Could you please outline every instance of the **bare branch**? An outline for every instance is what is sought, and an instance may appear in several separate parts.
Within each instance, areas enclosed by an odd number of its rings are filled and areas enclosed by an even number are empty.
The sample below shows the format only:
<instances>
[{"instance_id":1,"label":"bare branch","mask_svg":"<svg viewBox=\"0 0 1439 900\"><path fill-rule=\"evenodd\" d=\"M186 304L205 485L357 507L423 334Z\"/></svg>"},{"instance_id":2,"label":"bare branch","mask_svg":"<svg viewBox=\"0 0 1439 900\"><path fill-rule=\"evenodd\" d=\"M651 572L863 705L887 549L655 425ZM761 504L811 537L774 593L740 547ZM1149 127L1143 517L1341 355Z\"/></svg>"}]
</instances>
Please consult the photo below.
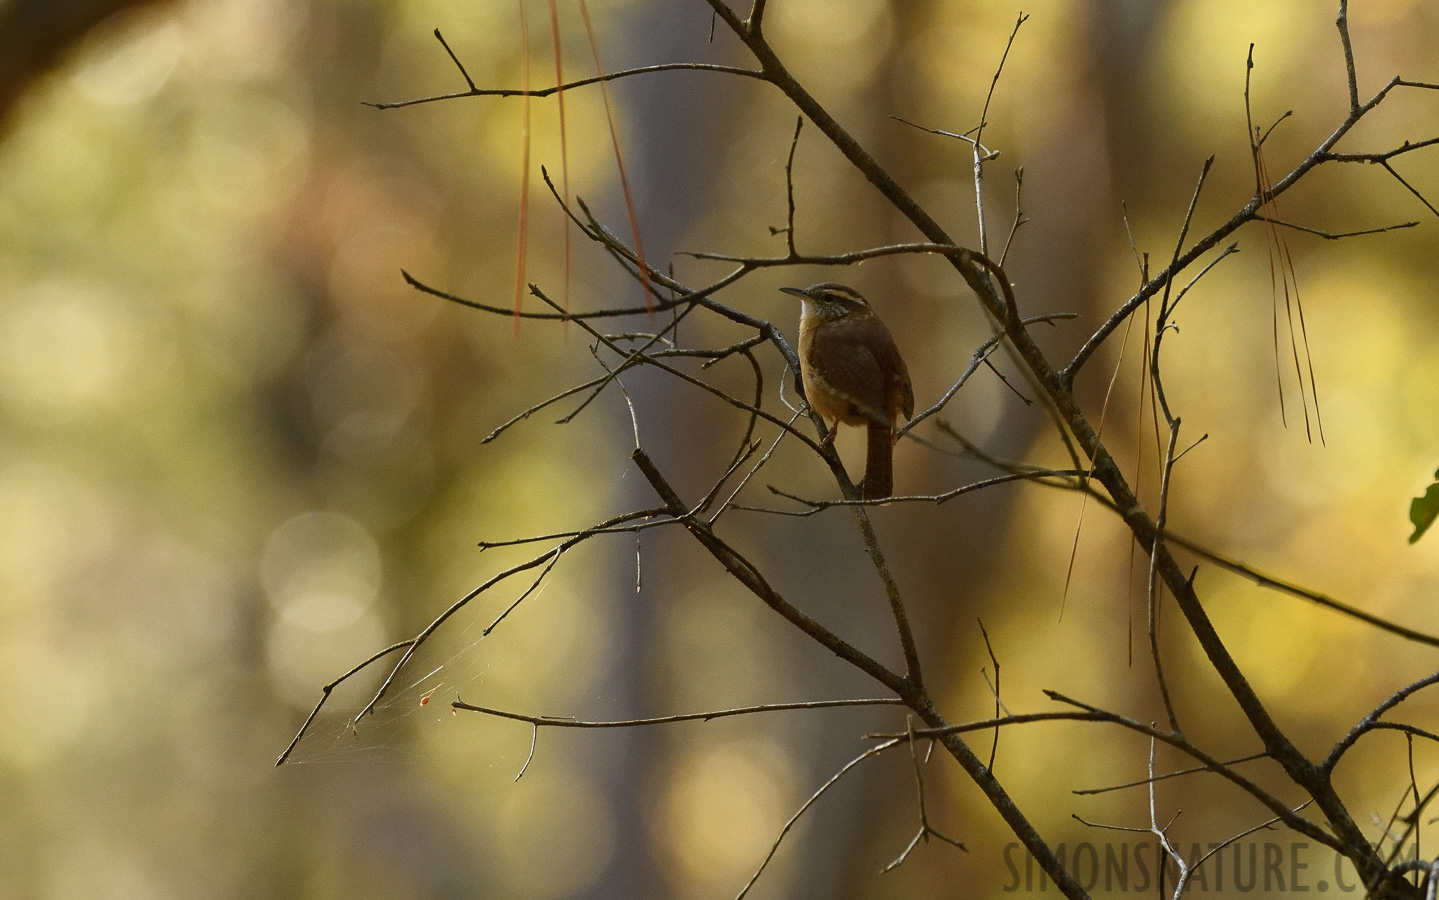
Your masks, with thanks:
<instances>
[{"instance_id":1,"label":"bare branch","mask_svg":"<svg viewBox=\"0 0 1439 900\"><path fill-rule=\"evenodd\" d=\"M889 118L914 128L934 135L954 138L968 143L974 146L977 152L983 155L986 160L998 158L999 152L982 146L971 134L976 128L964 133L959 133L923 126L897 115L890 115Z\"/></svg>"},{"instance_id":2,"label":"bare branch","mask_svg":"<svg viewBox=\"0 0 1439 900\"><path fill-rule=\"evenodd\" d=\"M1336 26L1339 32L1343 53L1348 86L1350 109L1350 116L1359 115L1360 110L1357 80L1357 73L1348 25L1348 0L1339 0L1339 9L1336 20Z\"/></svg>"},{"instance_id":3,"label":"bare branch","mask_svg":"<svg viewBox=\"0 0 1439 900\"><path fill-rule=\"evenodd\" d=\"M1159 554L1151 552L1147 587L1148 609L1148 631L1151 656L1155 669L1156 678L1171 730L1177 734L1182 733L1174 708L1161 660L1158 638L1159 624L1159 605L1162 598L1158 575L1157 561ZM1180 419L1170 421L1170 431L1166 455L1163 462L1158 511L1155 522L1155 544L1164 541L1170 483L1175 460L1174 453L1180 425Z\"/></svg>"},{"instance_id":4,"label":"bare branch","mask_svg":"<svg viewBox=\"0 0 1439 900\"><path fill-rule=\"evenodd\" d=\"M653 508L625 513L606 521L600 525L585 529L547 534L502 541L480 541L477 545L482 551L487 549L566 539L587 534L609 534L628 533L644 529L646 522L639 525L629 525L623 524L636 520L649 520L664 514L664 508Z\"/></svg>"},{"instance_id":5,"label":"bare branch","mask_svg":"<svg viewBox=\"0 0 1439 900\"><path fill-rule=\"evenodd\" d=\"M1207 852L1192 864L1192 869L1197 870L1206 862L1239 840L1258 831L1270 829L1272 825L1280 821L1279 817L1274 817L1241 832L1217 844L1211 845ZM1297 813L1309 805L1313 801L1307 801L1292 809L1292 812Z\"/></svg>"},{"instance_id":6,"label":"bare branch","mask_svg":"<svg viewBox=\"0 0 1439 900\"><path fill-rule=\"evenodd\" d=\"M942 410L958 391L996 349L1002 338L996 335L986 340L972 355L970 363L946 392L935 404L918 413L907 423L896 431L896 437L903 437L921 422ZM1078 314L1068 313L1032 317L1022 320L1023 325L1042 323L1053 324L1054 322L1076 318Z\"/></svg>"},{"instance_id":7,"label":"bare branch","mask_svg":"<svg viewBox=\"0 0 1439 900\"><path fill-rule=\"evenodd\" d=\"M1214 771L1206 766L1196 766L1159 775L1153 777L1100 788L1078 789L1072 792L1077 795L1094 795L1147 785L1152 781L1161 781L1186 775ZM1225 766L1232 766L1241 763L1267 758L1267 754L1262 752L1244 756L1222 763Z\"/></svg>"},{"instance_id":8,"label":"bare branch","mask_svg":"<svg viewBox=\"0 0 1439 900\"><path fill-rule=\"evenodd\" d=\"M444 38L440 30L436 28L433 33L461 74L469 87L470 92L478 92L479 89L463 65Z\"/></svg>"},{"instance_id":9,"label":"bare branch","mask_svg":"<svg viewBox=\"0 0 1439 900\"><path fill-rule=\"evenodd\" d=\"M1112 723L1170 745L1192 757L1208 769L1217 773L1252 796L1277 816L1291 829L1346 855L1351 851L1340 838L1310 821L1292 813L1287 806L1224 763L1212 757L1181 736L1171 734L1137 721L1078 701L1051 690L1044 690L1045 695L1056 701L1070 705L1090 714L1088 721Z\"/></svg>"},{"instance_id":10,"label":"bare branch","mask_svg":"<svg viewBox=\"0 0 1439 900\"><path fill-rule=\"evenodd\" d=\"M1175 886L1174 897L1181 896L1190 874L1190 869L1180 852L1170 843L1167 833L1167 827L1161 828L1158 824L1156 816L1155 781L1155 762L1156 740L1152 736L1149 743L1148 766L1148 808L1150 821L1149 830L1158 840L1161 848L1175 863L1180 874ZM1158 865L1161 883L1164 875L1164 867L1162 863Z\"/></svg>"},{"instance_id":11,"label":"bare branch","mask_svg":"<svg viewBox=\"0 0 1439 900\"><path fill-rule=\"evenodd\" d=\"M318 714L329 698L333 689L373 663L395 651L411 646L413 642L408 640L399 642L376 652L337 678L322 687L322 696L305 720L289 744L276 760L275 766L277 767L285 763L308 731Z\"/></svg>"},{"instance_id":12,"label":"bare branch","mask_svg":"<svg viewBox=\"0 0 1439 900\"><path fill-rule=\"evenodd\" d=\"M1384 233L1397 230L1415 227L1419 225L1418 221L1410 221L1389 226L1345 232L1333 233L1265 216L1255 216L1256 220L1289 228L1330 240L1337 240L1352 237Z\"/></svg>"},{"instance_id":13,"label":"bare branch","mask_svg":"<svg viewBox=\"0 0 1439 900\"><path fill-rule=\"evenodd\" d=\"M576 80L554 87L530 90L516 89L477 89L466 72L465 77L470 86L469 90L400 101L384 102L363 101L364 105L381 110L395 109L441 101L480 96L543 98L580 87L611 81L636 75L678 70L713 72L766 80L766 75L760 71L722 65L684 62L680 63L667 63L621 70ZM450 52L451 57L459 67L459 60Z\"/></svg>"},{"instance_id":14,"label":"bare branch","mask_svg":"<svg viewBox=\"0 0 1439 900\"><path fill-rule=\"evenodd\" d=\"M859 528L862 541L873 566L882 583L895 625L905 662L905 684L916 691L923 691L920 659L907 612L896 581L879 546L877 537L865 506L857 504L851 506L851 512Z\"/></svg>"},{"instance_id":15,"label":"bare branch","mask_svg":"<svg viewBox=\"0 0 1439 900\"><path fill-rule=\"evenodd\" d=\"M1000 665L995 654L988 634L981 620L977 619L978 625L985 643L987 652L994 669L994 678L991 687L995 702L995 717L998 718L1003 710L1003 706L1000 695ZM996 727L993 736L988 766L991 771L994 769L1000 728Z\"/></svg>"},{"instance_id":16,"label":"bare branch","mask_svg":"<svg viewBox=\"0 0 1439 900\"><path fill-rule=\"evenodd\" d=\"M1045 722L1072 721L1114 724L1171 746L1190 756L1200 763L1203 771L1210 771L1220 775L1254 798L1281 818L1288 827L1342 853L1345 848L1333 835L1312 822L1292 814L1282 802L1233 769L1232 765L1214 758L1181 736L1154 727L1138 721L1079 702L1054 691L1046 690L1045 694L1055 700L1077 707L1079 711L1015 714L998 718L916 730L916 736L922 738L943 738L994 728ZM905 734L879 733L865 736L872 739L890 740L904 738ZM1240 761L1269 755L1259 754ZM1138 784L1149 784L1148 778Z\"/></svg>"},{"instance_id":17,"label":"bare branch","mask_svg":"<svg viewBox=\"0 0 1439 900\"><path fill-rule=\"evenodd\" d=\"M643 306L569 314L533 284L530 292L555 310L521 317L576 322L597 342L588 349L607 373L532 406L494 431L490 438L563 399L586 394L573 416L634 368L647 365L702 389L747 417L729 464L697 503L686 504L642 447L637 423L632 459L663 505L623 514L582 530L504 543L553 543L533 558L493 576L445 609L414 637L381 651L331 683L279 762L284 763L338 683L396 650L402 653L357 719L374 708L428 637L465 604L511 577L529 571L533 580L484 633L540 588L566 551L591 537L680 524L737 582L813 641L879 682L894 698L765 705L652 718L592 722L515 713L454 701L451 707L526 722L533 732L522 776L534 758L540 726L595 728L631 727L787 710L873 705L906 705L925 726L890 737L841 766L790 818L740 896L750 891L797 820L847 771L903 740L909 745L919 797L919 830L890 868L903 863L920 841L937 834L929 824L917 739L937 740L952 755L1064 896L1077 900L1088 895L993 775L1000 727L1048 721L1082 721L1115 726L1149 738L1148 778L1136 783L1149 791L1149 828L1180 869L1176 898L1208 856L1186 862L1157 818L1156 782L1190 772L1213 771L1263 806L1283 825L1348 857L1368 887L1407 885L1394 874L1405 871L1372 847L1332 784L1332 770L1363 735L1384 729L1439 742L1439 733L1382 718L1406 697L1439 680L1439 674L1396 693L1350 730L1319 764L1305 755L1261 700L1220 636L1193 586L1197 567L1181 566L1175 554L1183 549L1265 586L1280 589L1413 640L1439 647L1439 641L1219 557L1168 531L1173 465L1190 450L1177 452L1180 415L1170 409L1160 378L1160 347L1179 302L1196 283L1238 247L1218 250L1237 229L1255 220L1333 239L1413 227L1412 223L1332 234L1280 220L1274 200L1324 162L1361 162L1379 165L1438 216L1439 211L1393 168L1398 156L1439 144L1439 137L1369 154L1337 153L1336 145L1397 86L1439 90L1439 86L1393 78L1362 104L1344 0L1337 19L1348 85L1348 112L1342 122L1276 184L1260 169L1259 150L1290 113L1279 116L1266 130L1255 128L1249 101L1252 47L1246 70L1247 143L1256 162L1255 193L1229 219L1191 244L1188 239L1213 157L1205 161L1166 269L1150 276L1147 255L1136 252L1142 284L1085 342L1065 368L1055 368L1029 329L1062 316L1023 318L1003 264L1022 217L1022 170L1016 170L1015 220L998 261L989 255L983 191L983 164L995 156L982 142L992 97L1024 16L1019 17L996 70L977 127L964 135L927 130L971 143L980 228L978 252L959 245L792 75L762 33L767 0L751 0L744 21L726 0L707 0L712 10L753 54L758 69L676 62L626 70L537 90L479 89L439 32L435 35L469 86L466 92L375 106L392 108L466 96L541 97L567 90L649 72L696 70L754 78L773 84L799 112L786 164L785 254L778 256L733 256L700 252L691 256L733 264L719 280L698 291L646 263L631 204L631 241L621 240L579 197L560 196L543 173L564 214L641 286ZM832 446L795 427L800 411L787 421L764 410L765 374L753 348L769 342L794 372L799 360L780 328L714 296L761 269L801 265L841 266L909 252L942 255L973 291L994 332L940 399L898 432L928 446L913 427L939 412L996 349L1008 354L1029 393L1041 401L1074 465L1069 470L1016 467L1000 476L931 495L883 501L940 503L988 487L1025 480L1085 493L1118 515L1148 559L1149 647L1168 721L1166 730L1046 691L1049 697L1076 709L1029 715L1009 715L999 697L999 666L993 648L995 717L953 726L938 712L921 676L921 658L895 573L891 571L866 508ZM848 505L890 607L904 669L880 662L814 619L774 588L754 562L719 535L719 521L740 495L789 435L795 435L829 465L842 499L813 502L770 488L806 507L799 511L762 510L774 514L807 515ZM1146 370L1171 431L1163 458L1157 511L1151 517L1102 438L1073 389L1075 377L1099 346L1155 296L1162 296ZM797 252L794 165L805 118L914 226L922 240L831 255L805 255ZM1184 737L1161 661L1158 614L1166 591L1263 750L1226 763ZM723 349L684 348L677 337L679 321L700 310L745 328L743 340ZM738 353L749 361L754 393L740 398L687 372L678 358L704 359L705 366ZM1235 769L1237 762L1270 758L1309 800L1295 808ZM674 313L668 327L613 327L608 335L595 326L598 318L653 313L656 309ZM1193 758L1199 767L1157 776L1155 755L1161 742ZM426 287L404 273L414 289L492 314L514 315L507 307L475 303ZM964 735L989 729L995 733L987 766L970 748ZM1417 829L1421 811L1439 789L1421 798L1411 763L1410 790L1415 803L1408 829ZM939 428L970 449L954 429L936 418ZM1182 274L1208 260L1181 290ZM827 434L824 422L810 410L818 434ZM1312 819L1299 813L1311 803L1319 814ZM779 429L771 439L761 420Z\"/></svg>"},{"instance_id":18,"label":"bare branch","mask_svg":"<svg viewBox=\"0 0 1439 900\"><path fill-rule=\"evenodd\" d=\"M1413 683L1393 694L1352 728L1335 746L1319 766L1324 772L1331 772L1347 750L1355 744L1359 738L1375 728L1383 715L1414 694L1423 689L1439 683L1439 672Z\"/></svg>"},{"instance_id":19,"label":"bare branch","mask_svg":"<svg viewBox=\"0 0 1439 900\"><path fill-rule=\"evenodd\" d=\"M961 850L967 852L967 848L960 842L944 835L930 825L928 818L922 769L916 748L912 716L907 719L908 743L910 751L912 767L916 781L920 826L914 837L897 858L884 867L881 873L886 873L903 864L921 839L926 841L932 836Z\"/></svg>"},{"instance_id":20,"label":"bare branch","mask_svg":"<svg viewBox=\"0 0 1439 900\"><path fill-rule=\"evenodd\" d=\"M520 604L537 590L562 556L563 551L557 547L551 554L549 560L534 579L528 588L524 591L489 624L481 632L482 637L487 636L507 618Z\"/></svg>"},{"instance_id":21,"label":"bare branch","mask_svg":"<svg viewBox=\"0 0 1439 900\"><path fill-rule=\"evenodd\" d=\"M796 118L796 125L785 167L787 208L787 223L784 231L788 250L788 256L794 258L798 256L795 244L795 218L796 208L794 196L793 166L798 143L804 120L802 116Z\"/></svg>"},{"instance_id":22,"label":"bare branch","mask_svg":"<svg viewBox=\"0 0 1439 900\"><path fill-rule=\"evenodd\" d=\"M781 266L832 266L851 265L886 256L912 253L949 255L972 252L954 245L919 242L876 247L845 253L821 255L811 254L793 254L777 257L759 257L699 251L680 251L681 255L689 256L698 259L742 263L754 269Z\"/></svg>"},{"instance_id":23,"label":"bare branch","mask_svg":"<svg viewBox=\"0 0 1439 900\"><path fill-rule=\"evenodd\" d=\"M1015 482L1056 477L1080 477L1085 473L1078 470L1058 470L1037 469L999 476L964 485L942 493L930 495L909 495L895 496L881 500L846 499L838 500L814 500L801 497L771 486L771 492L809 507L809 511L801 514L806 516L814 512L837 507L914 502L939 504L982 489ZM780 510L753 510L781 514L795 514Z\"/></svg>"},{"instance_id":24,"label":"bare branch","mask_svg":"<svg viewBox=\"0 0 1439 900\"><path fill-rule=\"evenodd\" d=\"M538 734L538 726L532 728L532 738L529 751L525 760L521 768L513 780L516 782L520 780L527 770L534 757L537 748Z\"/></svg>"},{"instance_id":25,"label":"bare branch","mask_svg":"<svg viewBox=\"0 0 1439 900\"><path fill-rule=\"evenodd\" d=\"M712 526L727 509L738 508L733 502L738 494L758 472L761 467L770 459L787 432L782 432L776 439L757 463L750 470L721 505L719 509L709 518L709 522ZM795 421L802 413L796 412L791 419L791 422Z\"/></svg>"},{"instance_id":26,"label":"bare branch","mask_svg":"<svg viewBox=\"0 0 1439 900\"><path fill-rule=\"evenodd\" d=\"M553 321L582 320L647 314L647 310L643 306L565 313L545 313L521 311L518 315L522 319L548 320ZM465 299L429 286L402 270L402 276L412 288L452 303L478 310L508 317L516 315L512 309ZM688 292L662 303L657 303L654 308L657 312L697 302L703 297L721 289L739 278L747 270L741 269L700 291Z\"/></svg>"},{"instance_id":27,"label":"bare branch","mask_svg":"<svg viewBox=\"0 0 1439 900\"><path fill-rule=\"evenodd\" d=\"M1280 578L1263 573L1248 565L1226 556L1178 533L1169 530L1165 536L1167 543L1181 547L1224 570L1245 578L1260 586L1312 602L1317 605L1356 619L1403 638L1431 646L1439 647L1439 636L1419 631L1383 618L1319 592ZM1116 503L1084 483L1070 480L1035 478L1034 483L1055 488L1088 493L1090 497L1112 512L1124 516ZM1013 465L988 457L979 457L1007 471ZM1189 581L1181 576L1182 583Z\"/></svg>"},{"instance_id":28,"label":"bare branch","mask_svg":"<svg viewBox=\"0 0 1439 900\"><path fill-rule=\"evenodd\" d=\"M797 608L771 587L754 565L715 534L709 524L692 515L644 451L637 448L631 457L664 503L670 515L678 519L733 577L774 610L806 634L846 661L902 696L910 687L906 680L841 638Z\"/></svg>"},{"instance_id":29,"label":"bare branch","mask_svg":"<svg viewBox=\"0 0 1439 900\"><path fill-rule=\"evenodd\" d=\"M1022 190L1024 169L1021 165L1015 169L1015 217L1003 248L998 258L998 262L1003 265L1007 259L1008 253L1019 230L1028 220L1023 217Z\"/></svg>"},{"instance_id":30,"label":"bare branch","mask_svg":"<svg viewBox=\"0 0 1439 900\"><path fill-rule=\"evenodd\" d=\"M747 27L750 33L758 35L762 32L762 22L766 7L767 0L753 0L751 11L746 21Z\"/></svg>"},{"instance_id":31,"label":"bare branch","mask_svg":"<svg viewBox=\"0 0 1439 900\"><path fill-rule=\"evenodd\" d=\"M1171 533L1165 536L1169 542L1178 545L1221 568L1252 581L1257 585L1291 595L1374 626L1389 633L1426 645L1439 647L1439 637L1415 630L1383 618L1321 593L1261 572L1243 563L1231 559L1179 535Z\"/></svg>"},{"instance_id":32,"label":"bare branch","mask_svg":"<svg viewBox=\"0 0 1439 900\"><path fill-rule=\"evenodd\" d=\"M755 873L737 895L735 900L742 900L747 895L771 860L778 849L779 845L801 816L830 788L846 773L865 760L899 744L901 739L896 738L865 751L844 765L809 797L785 824Z\"/></svg>"},{"instance_id":33,"label":"bare branch","mask_svg":"<svg viewBox=\"0 0 1439 900\"><path fill-rule=\"evenodd\" d=\"M979 121L974 131L972 168L975 190L979 244L980 252L987 256L989 252L989 247L984 206L983 185L983 167L985 162L998 156L998 152L989 154L981 153L981 139L986 126L989 108L1009 54L1019 30L1029 17L1021 13L1018 17L1006 43L1001 59L994 72L982 109Z\"/></svg>"},{"instance_id":34,"label":"bare branch","mask_svg":"<svg viewBox=\"0 0 1439 900\"><path fill-rule=\"evenodd\" d=\"M622 720L594 721L573 719L568 717L536 716L466 703L457 697L450 705L455 709L484 714L528 723L534 726L593 729L598 728L622 728L695 721L710 721L715 719L771 712L840 708L883 705L887 706L904 705L900 698L866 698L765 704L667 716Z\"/></svg>"}]
</instances>

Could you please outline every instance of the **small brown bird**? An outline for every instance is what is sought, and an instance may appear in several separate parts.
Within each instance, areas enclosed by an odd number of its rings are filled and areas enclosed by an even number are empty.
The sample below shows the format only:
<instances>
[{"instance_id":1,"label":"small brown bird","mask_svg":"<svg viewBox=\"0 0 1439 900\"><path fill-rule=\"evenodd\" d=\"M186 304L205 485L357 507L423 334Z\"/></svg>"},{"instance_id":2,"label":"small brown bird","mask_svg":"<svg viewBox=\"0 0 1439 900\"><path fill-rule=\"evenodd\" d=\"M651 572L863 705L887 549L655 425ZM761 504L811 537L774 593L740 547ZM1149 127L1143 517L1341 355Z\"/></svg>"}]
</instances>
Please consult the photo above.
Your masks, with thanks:
<instances>
[{"instance_id":1,"label":"small brown bird","mask_svg":"<svg viewBox=\"0 0 1439 900\"><path fill-rule=\"evenodd\" d=\"M907 368L891 334L866 300L856 290L830 281L805 288L780 288L783 292L799 297L803 303L800 324L799 354L804 391L810 405L829 423L868 427L867 458L861 496L866 499L880 499L892 493L894 427L902 414L906 421L913 415L913 393ZM833 441L835 431L833 425L826 441Z\"/></svg>"}]
</instances>

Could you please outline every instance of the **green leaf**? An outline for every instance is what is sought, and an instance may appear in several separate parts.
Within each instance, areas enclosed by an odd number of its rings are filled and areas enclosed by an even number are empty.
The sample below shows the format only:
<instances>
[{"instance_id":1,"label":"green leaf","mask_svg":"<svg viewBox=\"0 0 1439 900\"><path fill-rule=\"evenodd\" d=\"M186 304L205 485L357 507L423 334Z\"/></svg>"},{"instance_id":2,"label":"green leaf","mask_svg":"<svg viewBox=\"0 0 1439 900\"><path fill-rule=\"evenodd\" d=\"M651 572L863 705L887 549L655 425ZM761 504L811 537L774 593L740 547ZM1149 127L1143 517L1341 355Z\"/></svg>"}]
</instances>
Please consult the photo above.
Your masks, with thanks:
<instances>
[{"instance_id":1,"label":"green leaf","mask_svg":"<svg viewBox=\"0 0 1439 900\"><path fill-rule=\"evenodd\" d=\"M1409 516L1410 520L1415 526L1415 530L1409 539L1409 543L1414 544L1420 538L1439 517L1439 471L1435 472L1435 482L1428 487L1424 495L1413 499L1411 503Z\"/></svg>"}]
</instances>

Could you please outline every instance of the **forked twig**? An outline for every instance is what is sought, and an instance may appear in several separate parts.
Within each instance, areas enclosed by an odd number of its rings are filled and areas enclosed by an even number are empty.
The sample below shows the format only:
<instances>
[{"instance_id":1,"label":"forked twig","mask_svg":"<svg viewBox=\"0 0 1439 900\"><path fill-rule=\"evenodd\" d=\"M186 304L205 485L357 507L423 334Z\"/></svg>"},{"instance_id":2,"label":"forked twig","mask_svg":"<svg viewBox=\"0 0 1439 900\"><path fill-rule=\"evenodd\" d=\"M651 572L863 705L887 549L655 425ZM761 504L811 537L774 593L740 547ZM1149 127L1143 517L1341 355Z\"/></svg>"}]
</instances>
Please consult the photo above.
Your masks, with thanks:
<instances>
[{"instance_id":1,"label":"forked twig","mask_svg":"<svg viewBox=\"0 0 1439 900\"><path fill-rule=\"evenodd\" d=\"M963 851L968 851L963 843L948 837L932 827L928 818L922 769L916 746L912 716L907 718L907 742L909 746L912 766L916 782L920 825L915 835L899 855L882 869L882 873L886 873L902 865L921 840L927 841L932 836Z\"/></svg>"}]
</instances>

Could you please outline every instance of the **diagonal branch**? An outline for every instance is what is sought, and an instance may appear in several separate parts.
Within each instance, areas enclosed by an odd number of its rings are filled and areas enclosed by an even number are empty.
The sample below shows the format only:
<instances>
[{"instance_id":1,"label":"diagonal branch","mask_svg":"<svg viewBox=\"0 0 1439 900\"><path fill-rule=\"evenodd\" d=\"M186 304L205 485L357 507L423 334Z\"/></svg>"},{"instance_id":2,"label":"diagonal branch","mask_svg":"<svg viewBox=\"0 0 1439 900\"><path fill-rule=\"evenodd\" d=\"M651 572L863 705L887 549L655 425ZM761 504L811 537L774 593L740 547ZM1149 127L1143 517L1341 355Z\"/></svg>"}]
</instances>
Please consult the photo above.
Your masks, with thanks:
<instances>
[{"instance_id":1,"label":"diagonal branch","mask_svg":"<svg viewBox=\"0 0 1439 900\"><path fill-rule=\"evenodd\" d=\"M679 521L732 576L768 606L809 636L845 661L858 668L903 698L913 693L913 689L904 678L852 645L792 604L774 589L753 564L719 537L705 520L691 513L643 449L637 448L630 456L663 502L669 515Z\"/></svg>"}]
</instances>

